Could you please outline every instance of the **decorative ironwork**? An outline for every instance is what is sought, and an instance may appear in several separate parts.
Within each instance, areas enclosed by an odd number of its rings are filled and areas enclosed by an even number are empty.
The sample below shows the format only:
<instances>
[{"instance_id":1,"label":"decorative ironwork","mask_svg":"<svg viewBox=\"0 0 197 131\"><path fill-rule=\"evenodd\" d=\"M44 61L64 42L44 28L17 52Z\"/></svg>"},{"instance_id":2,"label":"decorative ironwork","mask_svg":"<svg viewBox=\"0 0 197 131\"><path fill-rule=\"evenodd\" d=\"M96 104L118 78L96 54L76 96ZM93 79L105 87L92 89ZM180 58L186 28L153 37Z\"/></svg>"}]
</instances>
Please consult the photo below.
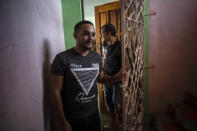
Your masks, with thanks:
<instances>
[{"instance_id":1,"label":"decorative ironwork","mask_svg":"<svg viewBox=\"0 0 197 131\"><path fill-rule=\"evenodd\" d=\"M127 72L127 76L126 80L123 84L122 86L123 90L123 131L142 131L143 125L144 107L143 101L144 101L143 83L144 73L144 0L121 0L121 28L122 50L122 66Z\"/></svg>"}]
</instances>

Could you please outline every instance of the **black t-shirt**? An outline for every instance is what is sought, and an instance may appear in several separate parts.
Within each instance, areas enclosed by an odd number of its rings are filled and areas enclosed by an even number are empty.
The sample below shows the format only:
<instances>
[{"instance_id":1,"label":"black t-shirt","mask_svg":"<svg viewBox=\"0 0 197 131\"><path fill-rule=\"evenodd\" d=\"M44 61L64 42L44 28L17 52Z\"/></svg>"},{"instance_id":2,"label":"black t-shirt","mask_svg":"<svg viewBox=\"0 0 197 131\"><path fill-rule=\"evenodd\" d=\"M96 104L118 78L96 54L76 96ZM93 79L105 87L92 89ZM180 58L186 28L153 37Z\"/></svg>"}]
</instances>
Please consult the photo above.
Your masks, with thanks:
<instances>
[{"instance_id":1,"label":"black t-shirt","mask_svg":"<svg viewBox=\"0 0 197 131\"><path fill-rule=\"evenodd\" d=\"M104 56L104 73L110 76L114 75L115 74L120 70L121 66L121 43L120 41L116 41L113 45L109 45L106 43L102 44L105 46L103 46L104 50L103 48Z\"/></svg>"},{"instance_id":2,"label":"black t-shirt","mask_svg":"<svg viewBox=\"0 0 197 131\"><path fill-rule=\"evenodd\" d=\"M61 93L64 111L66 117L69 118L83 118L88 116L95 112L98 108L97 97L98 94L97 89L97 77L102 67L102 63L101 56L97 53L92 51L91 50L87 56L82 56L76 52L74 48L73 48L66 51L59 53L55 58L51 66L51 74L56 75L64 76L64 80L62 92Z\"/></svg>"}]
</instances>

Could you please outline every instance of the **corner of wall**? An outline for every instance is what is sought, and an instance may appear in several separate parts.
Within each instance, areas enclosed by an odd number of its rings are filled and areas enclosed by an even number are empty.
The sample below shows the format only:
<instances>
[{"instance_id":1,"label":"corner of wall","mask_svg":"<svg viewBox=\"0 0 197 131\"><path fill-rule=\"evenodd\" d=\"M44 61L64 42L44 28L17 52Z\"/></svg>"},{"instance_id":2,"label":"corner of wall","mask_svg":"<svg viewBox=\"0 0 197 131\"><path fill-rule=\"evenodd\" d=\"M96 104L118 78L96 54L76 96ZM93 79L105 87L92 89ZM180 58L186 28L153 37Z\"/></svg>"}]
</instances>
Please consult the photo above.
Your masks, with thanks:
<instances>
[{"instance_id":1,"label":"corner of wall","mask_svg":"<svg viewBox=\"0 0 197 131\"><path fill-rule=\"evenodd\" d=\"M145 15L149 13L149 0L145 0L144 3L145 1L144 10L145 16L144 21L145 25L144 23L144 67L148 67L148 51L149 35L149 15ZM148 108L149 110L148 96L149 92L148 91L148 71L146 68L144 71L144 104L145 112L144 110L145 116L145 122L146 124L149 120L149 117L146 117L150 115L146 115L149 113Z\"/></svg>"}]
</instances>

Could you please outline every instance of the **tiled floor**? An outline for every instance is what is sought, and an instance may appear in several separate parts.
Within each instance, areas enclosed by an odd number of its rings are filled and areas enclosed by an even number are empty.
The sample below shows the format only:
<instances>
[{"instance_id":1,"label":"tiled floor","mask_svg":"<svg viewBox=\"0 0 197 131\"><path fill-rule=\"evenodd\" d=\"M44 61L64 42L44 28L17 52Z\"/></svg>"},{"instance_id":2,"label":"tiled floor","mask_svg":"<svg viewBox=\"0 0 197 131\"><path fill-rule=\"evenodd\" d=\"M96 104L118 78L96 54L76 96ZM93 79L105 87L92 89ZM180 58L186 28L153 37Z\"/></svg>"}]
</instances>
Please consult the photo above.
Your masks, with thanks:
<instances>
[{"instance_id":1,"label":"tiled floor","mask_svg":"<svg viewBox=\"0 0 197 131\"><path fill-rule=\"evenodd\" d=\"M115 127L111 128L104 129L103 126L109 123L110 121L110 117L108 115L101 113L100 112L101 120L102 131L119 131L118 128Z\"/></svg>"},{"instance_id":2,"label":"tiled floor","mask_svg":"<svg viewBox=\"0 0 197 131\"><path fill-rule=\"evenodd\" d=\"M101 122L102 131L120 131L116 128L104 129L104 127L103 129L104 125L108 124L111 120L109 116L106 114L100 112ZM101 103L99 101L99 97L98 99L98 103ZM100 106L99 104L99 108L100 110Z\"/></svg>"}]
</instances>

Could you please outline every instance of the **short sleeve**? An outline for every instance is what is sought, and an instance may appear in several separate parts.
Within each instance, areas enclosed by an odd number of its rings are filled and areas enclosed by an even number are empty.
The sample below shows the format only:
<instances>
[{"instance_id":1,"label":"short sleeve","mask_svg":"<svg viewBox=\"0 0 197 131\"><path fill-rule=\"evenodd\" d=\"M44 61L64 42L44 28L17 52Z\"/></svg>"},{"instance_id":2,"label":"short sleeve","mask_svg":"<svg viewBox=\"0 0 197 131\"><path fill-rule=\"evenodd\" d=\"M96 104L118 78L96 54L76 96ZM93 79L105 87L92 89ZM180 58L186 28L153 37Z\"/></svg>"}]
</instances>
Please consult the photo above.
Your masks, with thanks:
<instances>
[{"instance_id":1,"label":"short sleeve","mask_svg":"<svg viewBox=\"0 0 197 131\"><path fill-rule=\"evenodd\" d=\"M94 57L93 57L96 61L96 63L100 64L98 65L99 67L99 71L100 73L103 69L103 62L100 54L96 52L94 52Z\"/></svg>"},{"instance_id":2,"label":"short sleeve","mask_svg":"<svg viewBox=\"0 0 197 131\"><path fill-rule=\"evenodd\" d=\"M118 49L117 56L119 60L120 64L122 62L121 59L122 59L121 48L121 43L118 44Z\"/></svg>"},{"instance_id":3,"label":"short sleeve","mask_svg":"<svg viewBox=\"0 0 197 131\"><path fill-rule=\"evenodd\" d=\"M118 46L118 52L117 53L120 58L121 56L121 43L119 43Z\"/></svg>"},{"instance_id":4,"label":"short sleeve","mask_svg":"<svg viewBox=\"0 0 197 131\"><path fill-rule=\"evenodd\" d=\"M64 74L64 73L66 66L64 62L64 61L60 55L59 53L58 56L57 54L51 65L51 74L61 76L65 75Z\"/></svg>"},{"instance_id":5,"label":"short sleeve","mask_svg":"<svg viewBox=\"0 0 197 131\"><path fill-rule=\"evenodd\" d=\"M103 61L100 55L99 56L99 60L98 58L99 62L99 71L100 73L103 69Z\"/></svg>"}]
</instances>

